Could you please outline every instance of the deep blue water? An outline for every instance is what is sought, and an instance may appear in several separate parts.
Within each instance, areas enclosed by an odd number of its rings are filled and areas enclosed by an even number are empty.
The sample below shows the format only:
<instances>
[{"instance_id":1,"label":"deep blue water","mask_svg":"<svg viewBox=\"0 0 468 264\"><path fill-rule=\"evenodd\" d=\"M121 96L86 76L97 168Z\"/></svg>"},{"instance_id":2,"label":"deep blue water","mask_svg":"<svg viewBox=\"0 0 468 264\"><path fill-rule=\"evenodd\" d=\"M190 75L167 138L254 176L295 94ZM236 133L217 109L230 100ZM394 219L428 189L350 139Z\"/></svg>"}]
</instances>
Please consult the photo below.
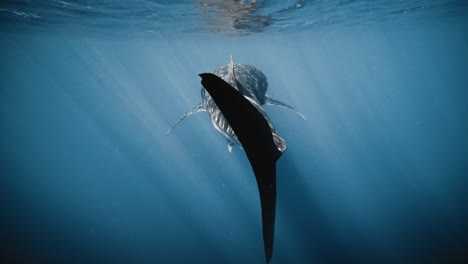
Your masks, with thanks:
<instances>
[{"instance_id":1,"label":"deep blue water","mask_svg":"<svg viewBox=\"0 0 468 264\"><path fill-rule=\"evenodd\" d=\"M288 145L278 164L276 233L272 263L468 263L468 257L468 42L468 9L465 1L265 1L257 3L254 9L201 1L197 3L190 1L65 1L1 1L0 6L0 149L1 165L0 188L0 247L2 263L264 263L259 197L253 173L242 149L236 148L229 155L225 140L212 126L206 113L199 113L186 119L170 135L165 133L182 114L200 101L200 72L211 72L228 62L231 54L237 63L254 65L268 77L268 94L293 106L306 115L307 121L282 108L265 105L265 110Z\"/></svg>"}]
</instances>

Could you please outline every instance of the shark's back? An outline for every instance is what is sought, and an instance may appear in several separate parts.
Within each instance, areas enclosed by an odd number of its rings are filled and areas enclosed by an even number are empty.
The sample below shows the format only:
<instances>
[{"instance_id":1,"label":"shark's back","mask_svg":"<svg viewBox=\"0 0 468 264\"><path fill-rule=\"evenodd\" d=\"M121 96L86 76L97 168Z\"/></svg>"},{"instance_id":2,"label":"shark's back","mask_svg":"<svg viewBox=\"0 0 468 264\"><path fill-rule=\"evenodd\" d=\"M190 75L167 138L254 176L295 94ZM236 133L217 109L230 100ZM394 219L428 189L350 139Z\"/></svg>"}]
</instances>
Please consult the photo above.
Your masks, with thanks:
<instances>
[{"instance_id":1,"label":"shark's back","mask_svg":"<svg viewBox=\"0 0 468 264\"><path fill-rule=\"evenodd\" d=\"M250 65L238 64L233 63L233 69L230 68L230 64L225 65L217 69L217 70L213 73L227 82L232 86L238 90L241 94L257 101L261 105L265 104L266 100L266 94L268 86L268 82L266 76L259 70L255 67ZM228 77L235 74L235 83L231 80L227 80L227 76ZM202 97L203 98L207 95L205 89L201 89Z\"/></svg>"},{"instance_id":2,"label":"shark's back","mask_svg":"<svg viewBox=\"0 0 468 264\"><path fill-rule=\"evenodd\" d=\"M268 84L266 76L260 70L253 66L244 64L235 64L231 55L230 62L214 71L214 74L229 84L248 100L265 116L265 112L262 107L264 105L276 105L291 110L305 119L303 115L287 104L272 98L266 95ZM187 117L197 112L206 111L208 114L211 122L215 129L227 138L228 144L228 150L231 151L234 143L239 143L238 138L229 124L210 95L202 87L201 92L202 102L191 109L182 116L170 129L168 133L182 121ZM286 142L279 134L271 122L267 119L270 125L274 141L279 151L283 152L286 148Z\"/></svg>"},{"instance_id":3,"label":"shark's back","mask_svg":"<svg viewBox=\"0 0 468 264\"><path fill-rule=\"evenodd\" d=\"M259 70L253 66L233 63L232 58L230 63L219 68L213 73L228 83L247 99L265 116L266 116L265 112L261 106L266 100L266 93L268 85L266 76ZM226 120L213 99L207 91L202 87L201 94L205 108L209 115L213 126L231 142L239 143L238 138ZM267 119L273 134L274 141L279 151L283 152L286 148L286 142L279 134L271 122Z\"/></svg>"}]
</instances>

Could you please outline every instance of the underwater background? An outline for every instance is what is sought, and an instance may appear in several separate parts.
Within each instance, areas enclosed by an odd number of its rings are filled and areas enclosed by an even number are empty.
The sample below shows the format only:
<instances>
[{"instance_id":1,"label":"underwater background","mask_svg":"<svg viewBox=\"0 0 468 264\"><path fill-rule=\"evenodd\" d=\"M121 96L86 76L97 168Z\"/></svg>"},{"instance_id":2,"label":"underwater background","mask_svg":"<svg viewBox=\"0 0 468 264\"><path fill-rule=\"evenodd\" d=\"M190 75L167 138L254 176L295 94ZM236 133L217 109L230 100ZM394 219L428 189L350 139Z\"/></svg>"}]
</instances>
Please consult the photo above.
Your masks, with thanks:
<instances>
[{"instance_id":1,"label":"underwater background","mask_svg":"<svg viewBox=\"0 0 468 264\"><path fill-rule=\"evenodd\" d=\"M336 1L115 1L32 1L8 0L0 2L0 255L2 263L265 263L263 247L259 197L254 175L243 150L236 146L229 155L224 137L215 130L204 112L189 117L168 135L167 131L181 115L201 101L199 72L211 72L228 63L230 54L236 63L253 65L265 74L269 81L268 95L292 105L306 116L307 121L287 110L273 106L264 107L288 147L277 163L277 208L275 242L272 263L468 263L468 2L460 0L394 1Z\"/></svg>"}]
</instances>

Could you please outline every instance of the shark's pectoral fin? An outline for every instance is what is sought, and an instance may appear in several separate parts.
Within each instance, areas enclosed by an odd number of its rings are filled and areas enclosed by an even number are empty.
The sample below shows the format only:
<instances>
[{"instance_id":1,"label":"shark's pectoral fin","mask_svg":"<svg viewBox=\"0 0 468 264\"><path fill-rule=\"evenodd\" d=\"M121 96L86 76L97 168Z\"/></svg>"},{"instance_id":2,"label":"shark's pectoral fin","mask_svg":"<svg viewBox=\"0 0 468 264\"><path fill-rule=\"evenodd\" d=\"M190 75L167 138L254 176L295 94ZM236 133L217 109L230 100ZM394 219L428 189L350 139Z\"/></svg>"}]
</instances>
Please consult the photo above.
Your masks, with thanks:
<instances>
[{"instance_id":1,"label":"shark's pectoral fin","mask_svg":"<svg viewBox=\"0 0 468 264\"><path fill-rule=\"evenodd\" d=\"M267 95L266 98L265 104L270 105L279 106L287 109L294 112L295 113L305 120L306 120L306 117L301 113L291 106L287 104L269 97Z\"/></svg>"},{"instance_id":2,"label":"shark's pectoral fin","mask_svg":"<svg viewBox=\"0 0 468 264\"><path fill-rule=\"evenodd\" d=\"M230 154L232 153L233 143L232 142L228 140L227 143L228 150Z\"/></svg>"},{"instance_id":3,"label":"shark's pectoral fin","mask_svg":"<svg viewBox=\"0 0 468 264\"><path fill-rule=\"evenodd\" d=\"M168 134L183 120L187 117L195 113L202 111L206 111L204 103L203 102L194 107L183 115L184 116L181 116L177 122L170 128L166 134Z\"/></svg>"}]
</instances>

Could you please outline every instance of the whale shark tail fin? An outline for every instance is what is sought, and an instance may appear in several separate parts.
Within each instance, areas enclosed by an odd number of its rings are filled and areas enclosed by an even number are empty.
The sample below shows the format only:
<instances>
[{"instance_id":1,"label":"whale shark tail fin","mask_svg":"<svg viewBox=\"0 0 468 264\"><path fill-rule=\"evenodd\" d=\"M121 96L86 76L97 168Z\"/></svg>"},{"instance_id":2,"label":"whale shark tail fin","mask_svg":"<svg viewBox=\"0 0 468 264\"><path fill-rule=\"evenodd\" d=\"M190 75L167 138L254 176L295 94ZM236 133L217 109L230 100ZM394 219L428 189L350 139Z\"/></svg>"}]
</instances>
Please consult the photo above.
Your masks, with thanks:
<instances>
[{"instance_id":1,"label":"whale shark tail fin","mask_svg":"<svg viewBox=\"0 0 468 264\"><path fill-rule=\"evenodd\" d=\"M295 113L301 117L302 119L306 120L306 117L300 112L296 110L296 109L289 105L280 101L274 99L267 96L266 95L266 99L265 103L266 105L270 105L279 106L287 109Z\"/></svg>"},{"instance_id":2,"label":"whale shark tail fin","mask_svg":"<svg viewBox=\"0 0 468 264\"><path fill-rule=\"evenodd\" d=\"M202 102L191 109L182 116L177 121L167 132L166 134L168 134L183 120L187 117L198 112L205 111L206 111L204 103Z\"/></svg>"},{"instance_id":3,"label":"whale shark tail fin","mask_svg":"<svg viewBox=\"0 0 468 264\"><path fill-rule=\"evenodd\" d=\"M273 251L276 202L276 165L277 161L282 154L275 144L272 129L266 116L236 89L222 79L213 74L205 73L200 74L205 90L209 93L235 133L244 149L255 175L260 196L264 249L267 264L270 261Z\"/></svg>"}]
</instances>

